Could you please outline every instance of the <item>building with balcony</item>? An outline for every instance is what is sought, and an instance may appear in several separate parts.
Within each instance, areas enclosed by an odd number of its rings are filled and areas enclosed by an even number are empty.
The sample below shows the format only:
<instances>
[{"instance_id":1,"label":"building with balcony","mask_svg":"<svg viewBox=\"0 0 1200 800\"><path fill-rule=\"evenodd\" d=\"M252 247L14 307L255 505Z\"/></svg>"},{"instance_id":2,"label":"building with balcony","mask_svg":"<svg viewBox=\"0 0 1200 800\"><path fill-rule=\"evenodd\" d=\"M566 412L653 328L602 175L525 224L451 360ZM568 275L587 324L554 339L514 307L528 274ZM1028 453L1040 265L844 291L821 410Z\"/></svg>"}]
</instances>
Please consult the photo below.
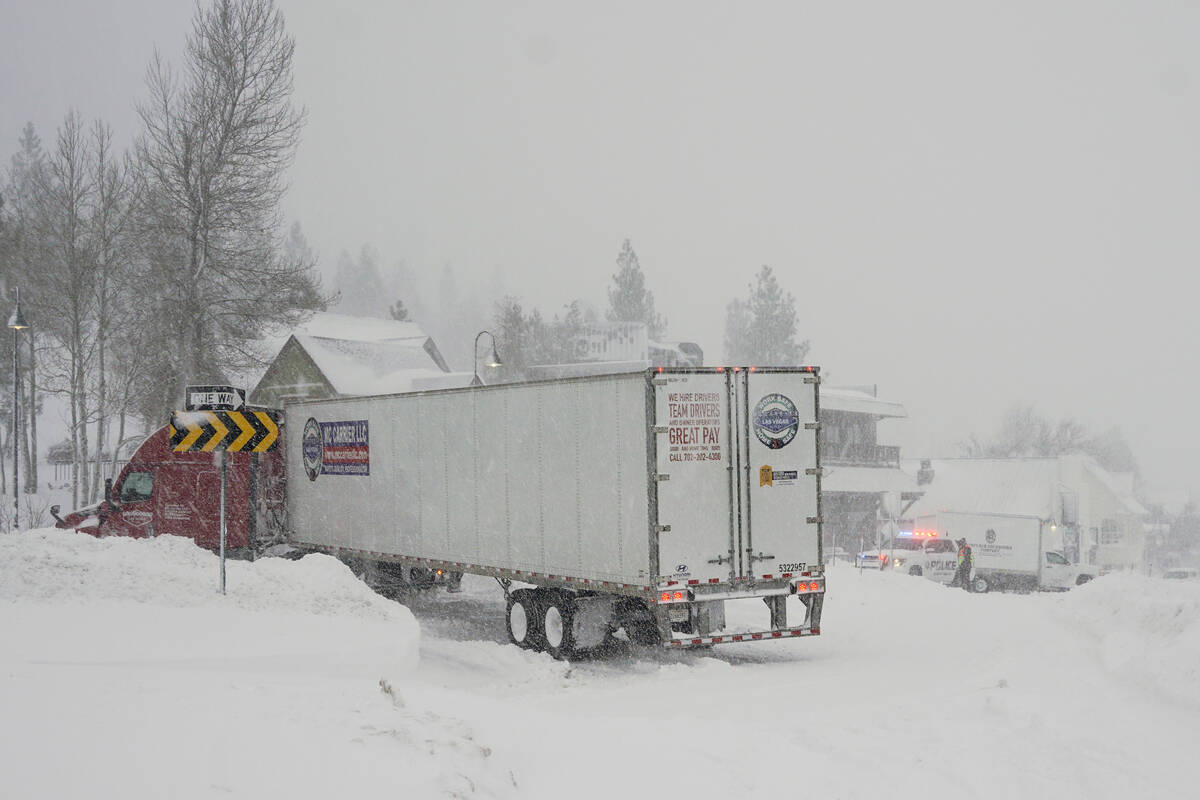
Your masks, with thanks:
<instances>
[{"instance_id":1,"label":"building with balcony","mask_svg":"<svg viewBox=\"0 0 1200 800\"><path fill-rule=\"evenodd\" d=\"M920 477L901 470L900 447L878 443L878 426L881 421L906 417L907 413L900 403L879 398L874 387L822 387L820 397L820 449L822 469L821 493L824 547L856 552L894 536L903 513L923 494L922 480L928 477L925 472Z\"/></svg>"}]
</instances>

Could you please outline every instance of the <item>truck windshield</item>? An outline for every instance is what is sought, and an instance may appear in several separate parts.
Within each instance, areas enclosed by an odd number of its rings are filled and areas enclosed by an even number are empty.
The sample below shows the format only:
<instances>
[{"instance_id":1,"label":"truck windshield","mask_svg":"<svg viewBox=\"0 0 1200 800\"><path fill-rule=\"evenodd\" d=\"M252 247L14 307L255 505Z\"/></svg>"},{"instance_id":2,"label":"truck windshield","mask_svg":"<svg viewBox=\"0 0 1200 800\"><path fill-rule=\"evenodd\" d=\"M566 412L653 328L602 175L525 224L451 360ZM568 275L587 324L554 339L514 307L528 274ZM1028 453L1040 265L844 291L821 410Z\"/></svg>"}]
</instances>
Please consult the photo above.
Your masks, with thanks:
<instances>
[{"instance_id":1,"label":"truck windshield","mask_svg":"<svg viewBox=\"0 0 1200 800\"><path fill-rule=\"evenodd\" d=\"M153 488L153 472L132 472L127 474L121 488L120 495L121 502L136 502L150 499Z\"/></svg>"}]
</instances>

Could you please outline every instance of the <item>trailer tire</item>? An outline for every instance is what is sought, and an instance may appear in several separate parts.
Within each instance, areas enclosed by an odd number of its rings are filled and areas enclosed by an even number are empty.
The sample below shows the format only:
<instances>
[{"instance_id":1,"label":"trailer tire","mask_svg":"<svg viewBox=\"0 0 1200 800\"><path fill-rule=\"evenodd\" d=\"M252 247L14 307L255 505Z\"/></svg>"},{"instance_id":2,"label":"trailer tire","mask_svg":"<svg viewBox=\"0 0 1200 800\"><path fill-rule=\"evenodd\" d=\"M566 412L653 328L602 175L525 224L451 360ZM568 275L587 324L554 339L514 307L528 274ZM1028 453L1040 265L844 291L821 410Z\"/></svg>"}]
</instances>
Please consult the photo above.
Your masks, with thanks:
<instances>
[{"instance_id":1,"label":"trailer tire","mask_svg":"<svg viewBox=\"0 0 1200 800\"><path fill-rule=\"evenodd\" d=\"M575 649L574 624L574 600L566 592L550 592L543 609L542 618L542 630L545 649L550 655L559 660L567 659L574 655Z\"/></svg>"},{"instance_id":2,"label":"trailer tire","mask_svg":"<svg viewBox=\"0 0 1200 800\"><path fill-rule=\"evenodd\" d=\"M539 633L540 614L534 599L534 591L526 589L510 592L506 605L506 627L510 642L522 648L540 650L541 646Z\"/></svg>"}]
</instances>

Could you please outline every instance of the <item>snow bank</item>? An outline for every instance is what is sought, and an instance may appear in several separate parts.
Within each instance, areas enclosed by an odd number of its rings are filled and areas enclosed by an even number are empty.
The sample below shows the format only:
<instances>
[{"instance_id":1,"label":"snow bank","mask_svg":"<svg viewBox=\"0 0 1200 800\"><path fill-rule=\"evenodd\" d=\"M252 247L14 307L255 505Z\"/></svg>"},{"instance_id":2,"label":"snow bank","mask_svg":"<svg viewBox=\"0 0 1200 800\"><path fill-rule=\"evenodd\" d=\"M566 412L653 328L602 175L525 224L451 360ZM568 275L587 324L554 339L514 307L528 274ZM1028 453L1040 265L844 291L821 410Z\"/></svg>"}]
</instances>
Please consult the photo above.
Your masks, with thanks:
<instances>
[{"instance_id":1,"label":"snow bank","mask_svg":"<svg viewBox=\"0 0 1200 800\"><path fill-rule=\"evenodd\" d=\"M1107 576L1070 592L1064 598L1060 615L1063 620L1083 626L1095 637L1098 654L1107 668L1119 677L1160 692L1170 699L1200 710L1200 582L1171 581L1128 573Z\"/></svg>"},{"instance_id":2,"label":"snow bank","mask_svg":"<svg viewBox=\"0 0 1200 800\"><path fill-rule=\"evenodd\" d=\"M199 797L460 796L509 797L513 780L467 723L426 705L410 685L418 660L419 630L411 611L370 591L336 560L325 556L227 563L227 596L219 595L219 561L214 555L176 536L137 541L45 530L0 536L0 702L0 752L5 753L3 796L116 798Z\"/></svg>"}]
</instances>

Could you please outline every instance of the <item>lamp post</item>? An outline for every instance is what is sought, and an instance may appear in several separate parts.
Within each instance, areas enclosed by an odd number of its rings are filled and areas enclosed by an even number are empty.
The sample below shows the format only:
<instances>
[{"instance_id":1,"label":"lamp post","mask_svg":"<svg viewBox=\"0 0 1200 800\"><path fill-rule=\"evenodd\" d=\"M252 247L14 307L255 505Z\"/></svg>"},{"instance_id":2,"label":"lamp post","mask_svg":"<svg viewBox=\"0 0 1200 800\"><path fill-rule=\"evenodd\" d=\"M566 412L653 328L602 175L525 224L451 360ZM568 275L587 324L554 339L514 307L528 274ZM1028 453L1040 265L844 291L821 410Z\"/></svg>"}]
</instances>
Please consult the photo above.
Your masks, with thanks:
<instances>
[{"instance_id":1,"label":"lamp post","mask_svg":"<svg viewBox=\"0 0 1200 800\"><path fill-rule=\"evenodd\" d=\"M478 372L478 343L481 336L487 334L491 340L492 344L492 351L491 358L485 365L493 368L503 365L498 353L494 337L489 331L484 330L479 332L476 336L474 342L473 354L474 362L474 376L472 385L483 385Z\"/></svg>"},{"instance_id":2,"label":"lamp post","mask_svg":"<svg viewBox=\"0 0 1200 800\"><path fill-rule=\"evenodd\" d=\"M14 393L12 441L13 445L13 472L14 510L13 527L14 531L19 530L19 482L18 478L19 426L19 412L20 390L18 366L19 342L19 335L20 331L29 327L20 311L19 286L16 291L16 304L8 322L8 327L14 330L13 355L13 371Z\"/></svg>"}]
</instances>

